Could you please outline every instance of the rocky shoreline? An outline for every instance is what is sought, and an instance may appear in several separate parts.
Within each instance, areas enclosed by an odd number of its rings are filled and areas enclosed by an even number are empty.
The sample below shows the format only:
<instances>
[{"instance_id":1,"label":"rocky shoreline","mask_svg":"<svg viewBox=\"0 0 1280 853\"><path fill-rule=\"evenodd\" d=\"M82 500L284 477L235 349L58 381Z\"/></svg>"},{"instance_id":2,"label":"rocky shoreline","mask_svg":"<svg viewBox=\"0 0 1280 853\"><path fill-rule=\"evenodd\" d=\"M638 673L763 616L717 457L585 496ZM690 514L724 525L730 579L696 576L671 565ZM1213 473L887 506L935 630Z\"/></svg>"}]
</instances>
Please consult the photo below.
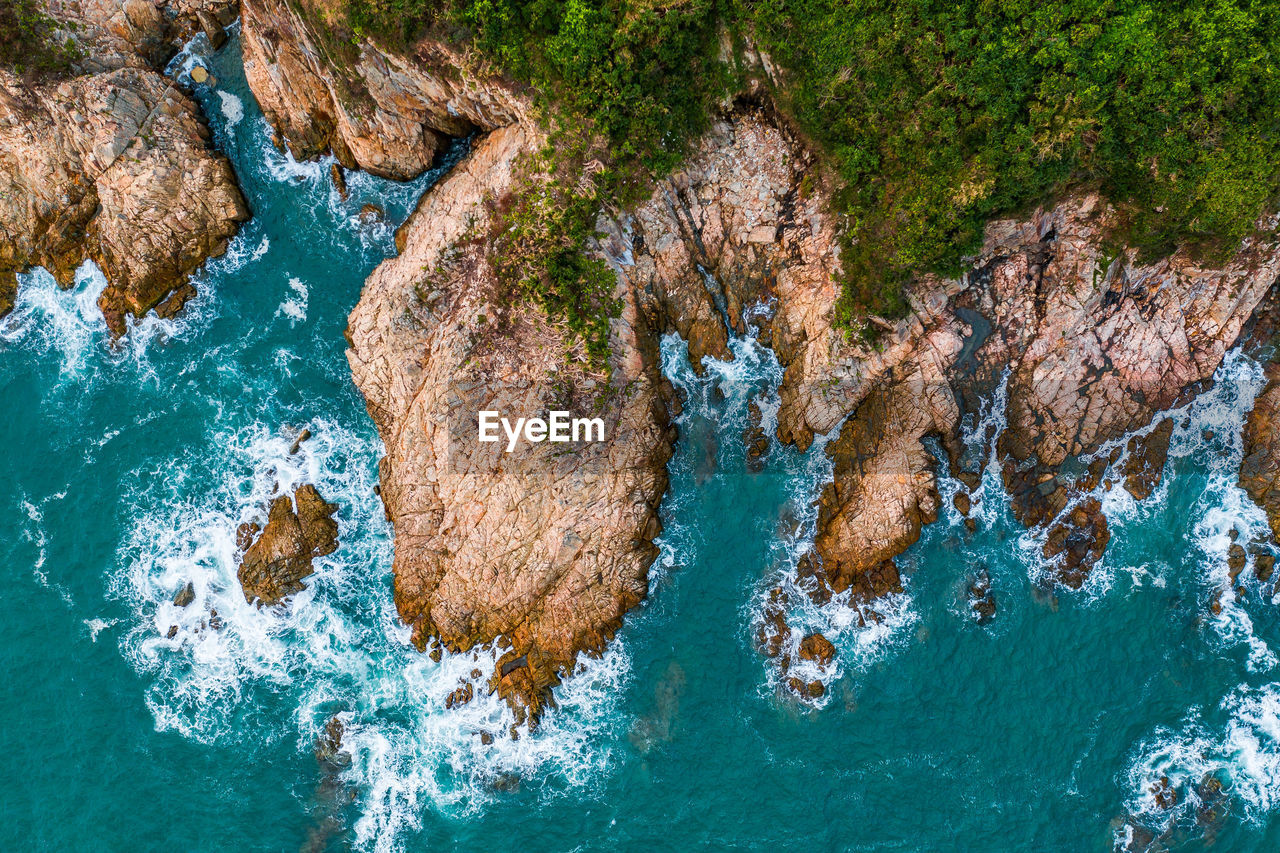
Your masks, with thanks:
<instances>
[{"instance_id":1,"label":"rocky shoreline","mask_svg":"<svg viewBox=\"0 0 1280 853\"><path fill-rule=\"evenodd\" d=\"M112 333L124 334L127 316L140 317L152 309L175 314L194 292L187 277L210 257L220 254L249 213L228 160L211 147L209 131L194 100L161 71L183 41L202 29L225 40L222 26L235 18L235 3L224 0L179 0L159 5L140 0L120 4L92 3L60 4L49 9L82 54L65 79L28 81L0 68L0 316L12 310L17 274L37 265L47 268L63 288L73 286L75 268L88 257L100 266L109 284L98 302Z\"/></svg>"},{"instance_id":2,"label":"rocky shoreline","mask_svg":"<svg viewBox=\"0 0 1280 853\"><path fill-rule=\"evenodd\" d=\"M489 687L509 701L521 722L535 723L582 652L600 654L647 591L680 401L659 368L659 339L672 331L686 340L695 370L705 355L729 360L731 337L752 332L784 366L775 439L805 449L824 434L835 475L820 497L814 549L797 566L798 587L819 604L840 598L874 621L876 600L903 588L895 561L937 517L941 503L930 438L944 448L949 473L964 486L953 505L967 515L982 463L960 441L960 424L999 388L1008 398L1007 427L992 440L1016 517L1043 532L1048 589L1081 587L1109 544L1109 526L1095 489L1112 480L1143 500L1158 486L1173 423L1155 416L1201 392L1273 286L1280 268L1273 220L1222 263L1201 262L1182 250L1154 263L1108 246L1118 216L1103 198L1083 192L1021 218L988 223L982 249L955 280L923 275L908 287L911 315L885 329L877 347L859 342L837 325L840 223L829 214L834 187L817 158L772 105L762 58L756 81L725 104L684 163L635 206L602 205L593 249L614 270L619 311L610 326L608 371L585 360L570 329L514 295L495 268L498 212L543 189L531 162L548 141L530 93L447 44L422 40L400 56L363 37L337 41L317 22L326 10L318 0L240 0L246 78L283 145L300 158L331 151L343 166L405 180L428 170L450 137L472 136L468 155L425 194L396 237L398 254L371 274L348 325L350 367L387 450L380 464L381 495L395 531L394 599L419 649L463 651L496 643L502 650ZM0 73L0 196L0 315L19 271L44 264L64 285L85 256L99 261L110 283L101 305L111 327L186 295L185 276L219 250L248 214L226 160L208 147L208 132L190 98L156 71L180 33L224 25L234 11L228 2L153 4L135 1L124 5L125 24L88 30L94 63L69 80L28 90ZM606 440L565 452L550 443L509 454L474 441L479 410L536 414L558 409L589 412L606 423ZM1274 368L1247 429L1242 483L1280 530L1276 416L1280 384ZM816 633L790 643L788 593L775 590L758 637L779 665L832 661L829 640ZM978 572L969 584L976 622L998 618L988 577ZM283 586L255 582L250 570L245 593L272 604L302 583L291 568ZM817 698L822 682L782 681L807 700ZM763 456L769 439L757 428L747 438Z\"/></svg>"},{"instance_id":3,"label":"rocky shoreline","mask_svg":"<svg viewBox=\"0 0 1280 853\"><path fill-rule=\"evenodd\" d=\"M879 350L858 344L835 326L838 224L827 216L831 191L814 157L756 87L727 106L684 164L633 210L603 209L599 250L616 272L622 309L611 330L610 378L575 363L566 331L529 306L507 305L491 264L493 211L532 187L522 165L545 141L525 92L433 43L418 43L414 57L391 56L366 39L345 62L327 64L305 18L276 0L244 0L250 82L287 144L300 155L331 148L343 163L402 178L426 169L444 134L479 133L468 158L426 195L397 238L401 254L374 272L350 321L351 367L387 446L382 494L396 531L396 602L421 649L438 642L455 651L498 641L505 650L490 686L534 720L580 652L598 653L645 593L678 403L658 369L657 340L669 331L684 337L695 369L704 355L730 359L729 338L752 327L785 366L776 438L802 448L833 430L834 479L822 495L814 550L799 566L801 585L819 602L840 594L864 606L902 587L894 561L937 516L940 501L927 436L941 440L954 475L972 489L978 474L959 441L959 423L1004 380L1009 400L1008 427L995 441L1017 518L1046 529L1045 558L1054 566L1051 584L1080 587L1108 544L1107 521L1091 491L1106 477L1122 481L1140 499L1158 484L1171 426L1158 425L1116 451L1102 452L1204 385L1276 279L1280 250L1275 242L1248 242L1221 267L1201 265L1183 252L1147 265L1134 252L1106 253L1115 213L1101 197L1083 194L1021 220L992 222L981 252L960 279L921 278L909 288L913 314L891 328ZM467 442L480 408L542 412L554 403L598 405L612 441L570 457L535 450L508 461ZM767 651L786 648L785 594L779 589ZM975 598L982 619L994 613L983 588ZM1074 459L1100 455L1079 474ZM812 698L811 684L792 688Z\"/></svg>"}]
</instances>

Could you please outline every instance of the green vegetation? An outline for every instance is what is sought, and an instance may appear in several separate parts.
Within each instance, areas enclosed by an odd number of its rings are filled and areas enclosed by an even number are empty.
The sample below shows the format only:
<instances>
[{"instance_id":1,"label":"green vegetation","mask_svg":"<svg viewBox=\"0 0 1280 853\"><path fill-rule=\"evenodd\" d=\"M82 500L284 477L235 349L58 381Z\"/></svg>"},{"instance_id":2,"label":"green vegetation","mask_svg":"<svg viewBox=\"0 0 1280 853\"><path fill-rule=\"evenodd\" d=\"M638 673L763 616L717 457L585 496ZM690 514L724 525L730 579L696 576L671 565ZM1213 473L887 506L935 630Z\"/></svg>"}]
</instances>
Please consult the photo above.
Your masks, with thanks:
<instances>
[{"instance_id":1,"label":"green vegetation","mask_svg":"<svg viewBox=\"0 0 1280 853\"><path fill-rule=\"evenodd\" d=\"M720 31L756 42L783 71L778 103L822 153L841 185L835 210L846 217L842 317L850 325L869 312L894 318L907 310L900 285L921 271L957 272L963 255L977 247L985 220L1052 199L1071 187L1097 188L1120 207L1124 241L1155 255L1181 242L1209 251L1228 248L1248 232L1280 186L1280 0L1210 0L1193 4L1162 0L462 0L352 0L348 18L357 31L404 46L428 32L470 42L508 73L541 94L552 125L604 139L603 170L588 193L561 190L556 204L527 203L514 221L528 251L512 272L551 309L564 311L581 328L599 328L601 269L574 254L588 236L597 196L634 201L653 177L673 167L705 122L710 105L729 90L737 71L715 60ZM549 225L532 227L536 216L550 216Z\"/></svg>"},{"instance_id":2,"label":"green vegetation","mask_svg":"<svg viewBox=\"0 0 1280 853\"><path fill-rule=\"evenodd\" d=\"M468 39L510 76L529 85L555 132L549 154L534 168L528 188L496 222L494 233L499 236L498 273L566 324L583 339L590 362L601 367L607 357L608 317L616 311L612 274L601 260L583 254L603 197L624 203L639 199L654 176L676 166L691 139L704 128L712 98L725 91L730 75L714 58L719 0L613 0L600 3L589 0L351 0L349 22L357 34L367 34L404 49L430 31L455 43ZM599 168L583 171L589 159Z\"/></svg>"},{"instance_id":3,"label":"green vegetation","mask_svg":"<svg viewBox=\"0 0 1280 853\"><path fill-rule=\"evenodd\" d=\"M892 0L762 0L747 7L760 41L791 74L781 102L826 151L846 187L838 203L850 221L843 256L847 275L845 311L852 315L864 306L890 314L901 307L896 284L923 268L954 272L963 253L976 247L986 219L1051 198L1072 183L1097 187L1122 208L1127 225L1121 239L1156 254L1181 241L1209 248L1229 246L1245 234L1280 184L1280 5L1272 0L1210 0L1194 4L1145 0Z\"/></svg>"},{"instance_id":4,"label":"green vegetation","mask_svg":"<svg viewBox=\"0 0 1280 853\"><path fill-rule=\"evenodd\" d=\"M607 364L609 319L619 309L613 294L617 280L603 260L583 252L600 205L594 181L575 183L562 167L581 160L563 157L561 152L551 148L529 165L527 182L521 191L506 198L507 207L497 212L492 231L494 269L500 280L515 285L522 295L540 305L551 317L563 317L570 330L582 340L588 363L600 369Z\"/></svg>"},{"instance_id":5,"label":"green vegetation","mask_svg":"<svg viewBox=\"0 0 1280 853\"><path fill-rule=\"evenodd\" d=\"M56 35L57 22L46 14L41 0L0 0L0 66L22 76L36 77L64 73L68 70L72 61L78 57L78 49L71 39L59 40Z\"/></svg>"}]
</instances>

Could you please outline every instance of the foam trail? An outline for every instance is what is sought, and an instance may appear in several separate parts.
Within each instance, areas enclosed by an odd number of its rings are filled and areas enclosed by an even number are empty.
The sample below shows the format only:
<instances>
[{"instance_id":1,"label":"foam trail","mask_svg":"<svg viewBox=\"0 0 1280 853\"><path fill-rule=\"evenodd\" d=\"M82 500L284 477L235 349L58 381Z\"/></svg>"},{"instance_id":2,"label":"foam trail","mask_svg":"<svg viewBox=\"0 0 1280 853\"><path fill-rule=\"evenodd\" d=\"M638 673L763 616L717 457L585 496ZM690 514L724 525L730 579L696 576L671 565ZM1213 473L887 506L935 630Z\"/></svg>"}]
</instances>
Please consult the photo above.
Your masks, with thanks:
<instances>
[{"instance_id":1,"label":"foam trail","mask_svg":"<svg viewBox=\"0 0 1280 853\"><path fill-rule=\"evenodd\" d=\"M162 480L175 484L168 495L141 489L129 496L134 508L133 537L121 547L121 571L112 582L112 594L131 605L134 627L119 641L128 660L152 682L146 700L158 727L201 742L243 741L246 745L292 737L307 754L329 718L336 714L344 724L343 748L352 758L341 777L357 792L356 849L400 851L428 808L456 814L475 813L519 779L554 776L570 788L591 784L606 771L611 754L603 742L616 721L616 703L630 671L630 657L617 642L600 660L582 659L579 673L554 691L560 707L548 713L535 733L512 738L513 714L485 685L497 658L494 650L444 656L438 663L413 648L390 595L390 532L372 492L376 474L368 461L380 455L377 441L322 418L309 423L312 435L295 456L288 453L294 432L275 432L261 425L213 435L206 446L220 448L221 459L191 458L172 463ZM312 482L327 499L339 503L339 551L317 561L307 589L282 606L262 609L246 603L238 585L235 531L242 522L262 521L268 501ZM448 694L469 681L477 698L459 708L445 710ZM190 581L196 598L188 607L176 607L172 598ZM191 486L206 470L226 472L205 491Z\"/></svg>"},{"instance_id":2,"label":"foam trail","mask_svg":"<svg viewBox=\"0 0 1280 853\"><path fill-rule=\"evenodd\" d=\"M1197 813L1214 806L1221 795L1219 789L1236 802L1245 820L1261 825L1280 804L1280 684L1270 683L1255 687L1242 683L1210 713L1227 720L1217 727L1205 720L1206 712L1193 708L1178 729L1159 727L1133 750L1121 783L1127 791L1125 807L1141 824L1159 828L1171 822L1189 829L1194 826ZM1160 808L1153 786L1161 779L1167 779L1169 788L1178 793L1178 804L1172 809Z\"/></svg>"}]
</instances>

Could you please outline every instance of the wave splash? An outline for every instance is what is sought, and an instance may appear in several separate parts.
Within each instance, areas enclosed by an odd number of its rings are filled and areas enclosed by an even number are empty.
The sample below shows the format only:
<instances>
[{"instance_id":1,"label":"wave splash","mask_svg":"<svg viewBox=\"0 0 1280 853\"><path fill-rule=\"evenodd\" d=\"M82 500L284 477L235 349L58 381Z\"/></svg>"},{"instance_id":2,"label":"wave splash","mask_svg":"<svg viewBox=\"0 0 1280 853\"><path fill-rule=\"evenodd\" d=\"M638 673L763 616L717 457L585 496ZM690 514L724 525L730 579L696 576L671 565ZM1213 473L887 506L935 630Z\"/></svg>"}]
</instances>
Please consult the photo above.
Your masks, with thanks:
<instances>
[{"instance_id":1,"label":"wave splash","mask_svg":"<svg viewBox=\"0 0 1280 853\"><path fill-rule=\"evenodd\" d=\"M335 716L342 725L341 749L349 758L340 779L356 793L359 815L352 828L357 850L400 850L429 808L457 816L478 811L521 779L555 776L567 789L592 784L610 764L607 733L613 730L615 703L630 670L626 648L616 644L602 659L581 661L578 673L555 691L559 709L548 713L536 733L511 732L515 719L505 704L481 689L474 701L446 711L447 696L463 682L484 683L496 663L495 651L448 655L437 663L414 649L391 600L391 533L373 492L378 442L326 419L308 422L312 435L293 455L289 451L298 430L274 431L261 424L212 436L207 446L220 448L218 459L178 459L129 495L134 531L120 551L120 569L110 593L130 606L133 626L119 641L125 657L151 684L145 699L157 726L196 741L256 744L294 738L301 753L309 753ZM306 590L276 608L248 604L238 586L236 529L247 521L263 522L269 501L311 482L327 500L339 503L339 551L317 560ZM173 600L190 583L194 597L182 608ZM225 472L207 484L199 481L210 471Z\"/></svg>"}]
</instances>

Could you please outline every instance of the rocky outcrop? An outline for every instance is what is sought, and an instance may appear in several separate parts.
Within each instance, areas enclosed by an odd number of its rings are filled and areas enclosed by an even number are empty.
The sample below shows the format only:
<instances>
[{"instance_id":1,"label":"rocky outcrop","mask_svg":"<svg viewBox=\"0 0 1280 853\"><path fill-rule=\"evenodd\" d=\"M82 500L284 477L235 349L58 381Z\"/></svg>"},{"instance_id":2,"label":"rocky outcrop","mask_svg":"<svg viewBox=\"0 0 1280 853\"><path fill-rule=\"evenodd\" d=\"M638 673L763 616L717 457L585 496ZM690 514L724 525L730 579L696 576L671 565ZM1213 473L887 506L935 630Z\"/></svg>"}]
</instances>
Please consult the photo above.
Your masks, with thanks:
<instances>
[{"instance_id":1,"label":"rocky outcrop","mask_svg":"<svg viewBox=\"0 0 1280 853\"><path fill-rule=\"evenodd\" d=\"M490 686L510 701L522 719L537 720L561 676L573 669L579 651L602 652L626 612L644 597L659 524L655 513L665 488L672 433L667 427L667 391L653 359L640 354L652 341L624 319L640 322L632 301L615 329L615 352L634 355L615 359L611 378L594 375L576 358L573 336L535 309L512 299L492 270L484 235L491 221L485 198L500 198L519 187L521 157L542 143L536 131L514 124L487 134L448 176L427 193L401 232L402 253L374 271L350 320L351 368L385 443L380 489L396 533L394 567L396 604L421 649L433 637L455 651L498 641L506 648ZM505 442L478 442L478 412L492 410L515 419L553 410L587 413L604 419L604 442L521 444L509 454Z\"/></svg>"},{"instance_id":2,"label":"rocky outcrop","mask_svg":"<svg viewBox=\"0 0 1280 853\"><path fill-rule=\"evenodd\" d=\"M449 138L524 122L527 103L515 95L513 85L499 81L489 69L471 69L468 57L447 42L423 40L407 57L381 49L368 39L355 36L333 4L315 0L241 0L246 77L262 109L295 156L305 159L331 150L346 168L361 168L386 178L409 179L428 169Z\"/></svg>"},{"instance_id":3,"label":"rocky outcrop","mask_svg":"<svg viewBox=\"0 0 1280 853\"><path fill-rule=\"evenodd\" d=\"M1131 438L1127 445L1127 458L1123 469L1125 489L1137 500L1147 499L1160 482L1167 457L1174 424L1172 418L1165 418L1150 432Z\"/></svg>"},{"instance_id":4,"label":"rocky outcrop","mask_svg":"<svg viewBox=\"0 0 1280 853\"><path fill-rule=\"evenodd\" d=\"M1239 474L1239 482L1253 501L1266 511L1274 539L1280 539L1280 364L1271 361L1266 368L1267 383L1256 398L1252 409L1248 416L1243 433L1243 458Z\"/></svg>"},{"instance_id":5,"label":"rocky outcrop","mask_svg":"<svg viewBox=\"0 0 1280 853\"><path fill-rule=\"evenodd\" d=\"M36 265L47 267L64 287L72 285L74 269L88 257L99 263L109 283L99 302L112 331L123 334L126 315L140 316L161 303L209 256L221 253L248 212L228 161L210 148L208 130L196 105L175 83L155 71L173 52L175 38L195 21L197 11L214 22L231 4L180 4L164 8L139 0L126 3L89 2L59 5L54 11L86 52L73 77L31 85L0 69L0 314L11 304L16 274Z\"/></svg>"},{"instance_id":6,"label":"rocky outcrop","mask_svg":"<svg viewBox=\"0 0 1280 853\"><path fill-rule=\"evenodd\" d=\"M966 395L991 386L1007 371L1008 424L998 443L1015 514L1027 524L1057 524L1046 545L1046 556L1059 555L1060 580L1077 587L1106 546L1106 523L1063 470L1063 464L1149 423L1153 415L1194 393L1213 373L1276 278L1280 255L1274 236L1250 239L1223 265L1206 264L1181 251L1154 263L1141 263L1133 250L1110 258L1103 249L1115 213L1096 196L1072 199L1021 222L1003 221L990 224L983 250L955 304L977 311L991 321L991 332L956 383ZM1164 464L1152 458L1150 477ZM1157 446L1166 427L1152 432ZM1135 492L1146 491L1135 478ZM1137 471L1119 472L1128 480Z\"/></svg>"},{"instance_id":7,"label":"rocky outcrop","mask_svg":"<svg viewBox=\"0 0 1280 853\"><path fill-rule=\"evenodd\" d=\"M245 523L237 532L237 545L243 552L237 575L247 601L272 606L305 589L304 579L314 573L313 562L316 557L328 555L337 549L338 526L333 517L339 507L325 501L311 484L298 487L292 496L282 495L272 502L265 526L260 529L256 523Z\"/></svg>"},{"instance_id":8,"label":"rocky outcrop","mask_svg":"<svg viewBox=\"0 0 1280 853\"><path fill-rule=\"evenodd\" d=\"M975 488L956 436L960 420L1007 375L1008 427L997 446L1020 519L1046 528L1045 555L1057 565L1059 582L1078 586L1106 547L1106 519L1064 464L1138 428L1210 375L1277 273L1274 245L1252 241L1220 268L1180 254L1153 264L1104 254L1112 213L1096 196L1077 197L1018 221L993 222L971 271L957 281L925 277L910 287L911 317L883 329L877 348L861 345L834 323L839 290L838 223L828 216L830 191L812 157L763 98L745 97L724 111L680 168L631 211L603 211L599 250L616 270L622 311L611 327L611 375L592 374L563 327L513 296L492 268L494 214L518 193L537 191L521 160L544 143L519 89L429 39L399 57L351 34L316 1L243 0L249 80L274 125L299 157L332 149L342 164L407 178L427 168L445 136L481 131L468 158L427 194L396 238L400 254L372 275L350 322L351 367L388 450L381 469L383 497L396 531L396 602L420 648L437 639L454 651L497 642L504 650L490 685L533 719L580 651L599 651L645 592L671 440L669 392L658 371L657 337L675 331L686 339L695 369L705 355L730 359L729 337L752 330L785 366L776 438L803 448L833 429L834 480L822 496L815 549L799 566L800 586L819 602L843 595L864 620L879 618L867 603L902 588L895 559L939 512L934 459L923 442L937 436L956 475ZM559 408L597 412L607 423L606 441L563 452L551 444L522 445L514 453L476 441L478 411L524 416ZM1122 477L1137 495L1154 488L1163 461L1162 428L1132 447ZM779 587L758 636L771 655L790 649L786 593ZM989 618L989 584L976 594L978 617ZM766 437L748 432L757 461L768 450ZM803 681L793 688L809 699L821 694Z\"/></svg>"}]
</instances>

